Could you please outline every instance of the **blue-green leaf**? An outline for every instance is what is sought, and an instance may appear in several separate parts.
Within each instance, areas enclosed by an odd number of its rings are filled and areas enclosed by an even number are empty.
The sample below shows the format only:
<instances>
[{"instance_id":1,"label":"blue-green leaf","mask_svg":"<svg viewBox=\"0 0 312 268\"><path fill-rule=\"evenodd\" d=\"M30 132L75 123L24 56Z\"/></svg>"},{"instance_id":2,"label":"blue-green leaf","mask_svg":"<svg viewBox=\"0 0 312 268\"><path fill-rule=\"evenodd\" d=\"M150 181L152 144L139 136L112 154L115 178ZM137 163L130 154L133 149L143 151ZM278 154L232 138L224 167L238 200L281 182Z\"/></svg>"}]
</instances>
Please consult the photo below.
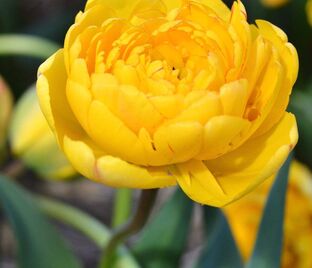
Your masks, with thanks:
<instances>
[{"instance_id":1,"label":"blue-green leaf","mask_svg":"<svg viewBox=\"0 0 312 268\"><path fill-rule=\"evenodd\" d=\"M191 218L193 207L193 203L179 188L171 198L158 213L146 226L139 238L133 249L134 254L143 268L168 268L179 267L179 262L185 246L186 244Z\"/></svg>"},{"instance_id":2,"label":"blue-green leaf","mask_svg":"<svg viewBox=\"0 0 312 268\"><path fill-rule=\"evenodd\" d=\"M285 200L287 189L289 167L291 160L291 155L290 155L278 174L272 187L265 206L258 233L256 242L251 259L247 265L247 267L252 268L275 267L280 267L281 254L282 250L283 230L283 225L285 205Z\"/></svg>"},{"instance_id":3,"label":"blue-green leaf","mask_svg":"<svg viewBox=\"0 0 312 268\"><path fill-rule=\"evenodd\" d=\"M79 263L70 250L66 246L56 231L43 215L29 194L24 190L4 176L0 175L0 202L14 232L18 245L18 250L19 268L77 268L81 267Z\"/></svg>"},{"instance_id":4,"label":"blue-green leaf","mask_svg":"<svg viewBox=\"0 0 312 268\"><path fill-rule=\"evenodd\" d=\"M223 213L220 209L208 206L204 206L204 214L206 237L206 241L201 255L195 267L198 268L243 268L243 262L233 237L227 221Z\"/></svg>"}]
</instances>

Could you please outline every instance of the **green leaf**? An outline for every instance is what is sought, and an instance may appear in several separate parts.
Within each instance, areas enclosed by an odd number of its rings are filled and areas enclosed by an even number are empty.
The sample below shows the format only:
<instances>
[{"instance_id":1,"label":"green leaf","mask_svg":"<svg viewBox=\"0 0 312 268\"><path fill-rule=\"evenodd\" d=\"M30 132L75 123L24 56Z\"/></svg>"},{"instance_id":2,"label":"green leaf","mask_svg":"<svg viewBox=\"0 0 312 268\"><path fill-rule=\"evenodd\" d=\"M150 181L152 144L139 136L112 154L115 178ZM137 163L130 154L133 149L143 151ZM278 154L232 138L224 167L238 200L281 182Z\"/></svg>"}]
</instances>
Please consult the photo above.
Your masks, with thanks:
<instances>
[{"instance_id":1,"label":"green leaf","mask_svg":"<svg viewBox=\"0 0 312 268\"><path fill-rule=\"evenodd\" d=\"M294 113L297 119L299 134L300 138L296 147L296 158L312 167L312 159L310 153L312 150L312 127L311 129L312 121L312 116L311 118L312 110L312 93L310 92L312 88L307 88L308 91L294 90L291 99L290 108L289 106L290 111Z\"/></svg>"},{"instance_id":2,"label":"green leaf","mask_svg":"<svg viewBox=\"0 0 312 268\"><path fill-rule=\"evenodd\" d=\"M139 238L133 249L133 253L137 258L142 267L147 268L168 268L179 267L179 262L186 243L191 220L191 216L193 208L193 202L188 198L185 195L179 188L176 191L169 201L166 202L159 212L146 226Z\"/></svg>"},{"instance_id":3,"label":"green leaf","mask_svg":"<svg viewBox=\"0 0 312 268\"><path fill-rule=\"evenodd\" d=\"M67 225L83 234L96 244L100 249L105 248L111 236L111 231L103 223L77 208L62 202L41 196L37 196L36 201L43 212L48 216L53 219L61 222ZM129 252L126 247L120 246L117 251L118 257L112 268L140 268L133 256Z\"/></svg>"},{"instance_id":4,"label":"green leaf","mask_svg":"<svg viewBox=\"0 0 312 268\"><path fill-rule=\"evenodd\" d=\"M60 47L53 42L43 38L28 35L8 34L2 34L0 37L0 55L14 55L29 56L36 57L44 59L52 55Z\"/></svg>"},{"instance_id":5,"label":"green leaf","mask_svg":"<svg viewBox=\"0 0 312 268\"><path fill-rule=\"evenodd\" d=\"M257 236L257 238L251 259L247 265L248 268L278 267L280 267L283 236L283 225L285 204L285 200L287 189L289 167L291 160L291 154L279 172L272 187L266 203L260 225Z\"/></svg>"},{"instance_id":6,"label":"green leaf","mask_svg":"<svg viewBox=\"0 0 312 268\"><path fill-rule=\"evenodd\" d=\"M65 245L59 235L53 227L41 213L38 207L28 193L17 185L4 176L0 175L0 201L8 218L10 224L14 232L18 245L19 268L76 268L81 267L77 260L69 249Z\"/></svg>"},{"instance_id":7,"label":"green leaf","mask_svg":"<svg viewBox=\"0 0 312 268\"><path fill-rule=\"evenodd\" d=\"M243 267L243 262L231 232L230 228L226 219L223 213L220 209L208 206L204 206L204 213L206 236L206 241L201 255L195 267L198 268L239 268Z\"/></svg>"}]
</instances>

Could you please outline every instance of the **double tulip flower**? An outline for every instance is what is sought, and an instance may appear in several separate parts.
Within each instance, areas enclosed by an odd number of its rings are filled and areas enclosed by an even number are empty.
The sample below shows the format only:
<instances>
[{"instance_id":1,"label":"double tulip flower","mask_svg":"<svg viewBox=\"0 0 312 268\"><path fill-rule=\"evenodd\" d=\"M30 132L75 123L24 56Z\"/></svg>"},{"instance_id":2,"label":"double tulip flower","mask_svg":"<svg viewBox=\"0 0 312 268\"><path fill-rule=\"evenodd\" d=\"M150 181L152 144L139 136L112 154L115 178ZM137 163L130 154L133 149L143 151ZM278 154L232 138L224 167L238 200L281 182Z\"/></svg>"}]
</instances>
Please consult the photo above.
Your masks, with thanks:
<instances>
[{"instance_id":1,"label":"double tulip flower","mask_svg":"<svg viewBox=\"0 0 312 268\"><path fill-rule=\"evenodd\" d=\"M287 41L287 37L282 30L266 21L258 20L255 25L248 24L246 10L240 1L234 2L230 10L221 0L183 1L173 0L129 1L88 0L84 11L77 14L75 21L66 34L64 46L40 66L38 73L37 90L42 109L63 151L75 169L88 178L115 187L125 187L146 189L164 187L178 184L188 196L199 203L217 206L222 206L239 198L277 171L295 145L298 137L295 116L285 111L298 71L298 58L295 48Z\"/></svg>"}]
</instances>

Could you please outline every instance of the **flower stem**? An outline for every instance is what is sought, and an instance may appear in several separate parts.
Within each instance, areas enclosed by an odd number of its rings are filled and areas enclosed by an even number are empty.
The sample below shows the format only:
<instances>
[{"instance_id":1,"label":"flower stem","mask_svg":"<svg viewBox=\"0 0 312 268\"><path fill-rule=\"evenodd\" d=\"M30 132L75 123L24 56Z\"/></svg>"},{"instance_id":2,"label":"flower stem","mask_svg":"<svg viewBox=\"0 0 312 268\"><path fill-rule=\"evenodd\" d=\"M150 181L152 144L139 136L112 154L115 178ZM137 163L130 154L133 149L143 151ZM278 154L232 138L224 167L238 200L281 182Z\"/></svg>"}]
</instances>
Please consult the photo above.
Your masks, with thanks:
<instances>
[{"instance_id":1,"label":"flower stem","mask_svg":"<svg viewBox=\"0 0 312 268\"><path fill-rule=\"evenodd\" d=\"M129 217L131 208L132 189L123 188L125 189L117 189L115 194L114 207L114 212L112 222L113 229L125 223Z\"/></svg>"},{"instance_id":2,"label":"flower stem","mask_svg":"<svg viewBox=\"0 0 312 268\"><path fill-rule=\"evenodd\" d=\"M40 196L37 196L36 199L42 211L47 215L53 219L57 220L70 226L74 228L79 231L87 237L91 239L99 248L104 248L107 244L111 237L111 233L108 228L96 219L78 209L59 201L56 201L52 199ZM122 246L117 248L117 262L115 263L116 267L139 268L140 267L135 260L129 253L125 247Z\"/></svg>"},{"instance_id":3,"label":"flower stem","mask_svg":"<svg viewBox=\"0 0 312 268\"><path fill-rule=\"evenodd\" d=\"M99 268L109 268L113 267L115 262L117 258L116 250L119 244L125 240L126 238L142 229L147 221L153 207L157 194L158 189L150 189L148 190L144 190L142 191L138 206L134 216L124 225L115 231L112 236L99 263Z\"/></svg>"}]
</instances>

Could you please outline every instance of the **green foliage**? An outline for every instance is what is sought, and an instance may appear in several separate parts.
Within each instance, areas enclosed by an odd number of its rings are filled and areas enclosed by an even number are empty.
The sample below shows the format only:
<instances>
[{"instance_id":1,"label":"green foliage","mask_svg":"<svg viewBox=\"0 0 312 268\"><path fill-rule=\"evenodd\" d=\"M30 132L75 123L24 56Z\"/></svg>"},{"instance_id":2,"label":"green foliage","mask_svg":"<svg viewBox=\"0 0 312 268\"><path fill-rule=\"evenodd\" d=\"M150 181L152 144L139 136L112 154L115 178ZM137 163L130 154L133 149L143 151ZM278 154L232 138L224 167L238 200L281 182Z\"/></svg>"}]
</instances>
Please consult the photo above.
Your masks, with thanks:
<instances>
[{"instance_id":1,"label":"green foliage","mask_svg":"<svg viewBox=\"0 0 312 268\"><path fill-rule=\"evenodd\" d=\"M0 201L7 217L13 230L18 244L19 266L21 268L77 268L81 267L79 263L70 250L66 246L56 231L43 215L29 194L17 185L4 176L0 175Z\"/></svg>"},{"instance_id":2,"label":"green foliage","mask_svg":"<svg viewBox=\"0 0 312 268\"><path fill-rule=\"evenodd\" d=\"M285 205L285 200L287 188L289 168L292 156L290 155L278 174L268 197L264 210L252 256L247 266L249 268L278 267L280 267L281 254L282 250L283 230L284 211Z\"/></svg>"},{"instance_id":3,"label":"green foliage","mask_svg":"<svg viewBox=\"0 0 312 268\"><path fill-rule=\"evenodd\" d=\"M205 238L206 242L201 255L195 268L242 268L243 264L240 254L236 245L229 226L227 221L221 210L213 207L207 206L203 207L204 213L205 228L206 234Z\"/></svg>"},{"instance_id":4,"label":"green foliage","mask_svg":"<svg viewBox=\"0 0 312 268\"><path fill-rule=\"evenodd\" d=\"M54 53L59 47L59 46L52 42L43 38L27 35L23 35L7 34L5 35L0 35L0 55L19 55L37 57L45 59Z\"/></svg>"},{"instance_id":5,"label":"green foliage","mask_svg":"<svg viewBox=\"0 0 312 268\"><path fill-rule=\"evenodd\" d=\"M145 268L168 268L179 267L179 261L185 247L193 211L193 202L178 188L172 197L159 212L147 225L143 231L134 247L133 252L141 265Z\"/></svg>"}]
</instances>

